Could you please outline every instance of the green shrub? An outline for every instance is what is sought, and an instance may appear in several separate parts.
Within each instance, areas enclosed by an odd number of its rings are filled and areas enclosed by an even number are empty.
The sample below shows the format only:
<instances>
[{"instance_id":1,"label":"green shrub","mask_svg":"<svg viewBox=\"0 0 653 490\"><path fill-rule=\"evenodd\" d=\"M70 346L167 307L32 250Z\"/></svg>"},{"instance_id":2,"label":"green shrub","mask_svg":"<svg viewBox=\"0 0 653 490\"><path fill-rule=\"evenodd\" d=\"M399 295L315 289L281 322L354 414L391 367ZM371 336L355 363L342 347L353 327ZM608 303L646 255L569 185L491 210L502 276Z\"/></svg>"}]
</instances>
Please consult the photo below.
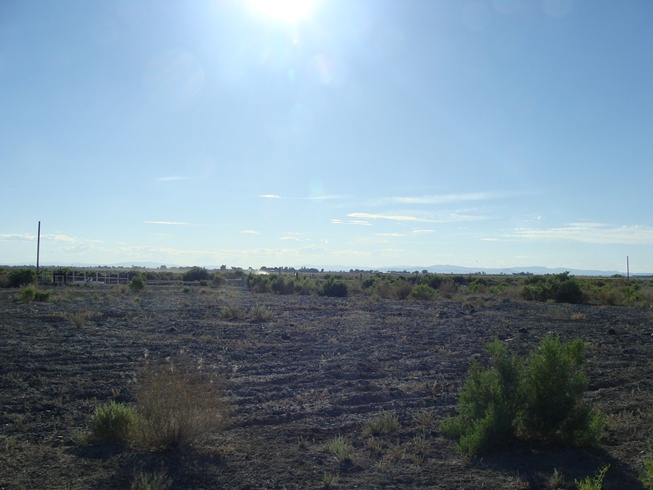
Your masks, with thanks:
<instances>
[{"instance_id":1,"label":"green shrub","mask_svg":"<svg viewBox=\"0 0 653 490\"><path fill-rule=\"evenodd\" d=\"M490 367L481 367L475 360L460 395L457 417L449 417L442 422L441 429L447 436L458 439L458 448L462 453L473 454L501 447L519 438L543 442L558 442L579 446L593 444L599 440L604 424L604 416L582 402L582 395L587 387L587 378L582 370L584 345L579 339L564 345L558 337L547 336L529 357L526 364L519 358L509 358L505 347L496 341L489 344Z\"/></svg>"},{"instance_id":2,"label":"green shrub","mask_svg":"<svg viewBox=\"0 0 653 490\"><path fill-rule=\"evenodd\" d=\"M262 274L250 274L245 279L247 285L253 293L268 293L272 292L270 281L270 276Z\"/></svg>"},{"instance_id":3,"label":"green shrub","mask_svg":"<svg viewBox=\"0 0 653 490\"><path fill-rule=\"evenodd\" d=\"M20 295L20 300L26 303L30 303L34 300L35 292L35 288L31 286L27 286L22 289Z\"/></svg>"},{"instance_id":4,"label":"green shrub","mask_svg":"<svg viewBox=\"0 0 653 490\"><path fill-rule=\"evenodd\" d=\"M38 289L33 286L27 286L22 289L20 296L21 301L28 303L34 301L41 302L45 302L49 300L51 292L47 291L42 291Z\"/></svg>"},{"instance_id":5,"label":"green shrub","mask_svg":"<svg viewBox=\"0 0 653 490\"><path fill-rule=\"evenodd\" d=\"M576 485L577 485L579 490L601 490L603 485L603 481L606 473L609 468L609 464L598 470L597 474L594 478L586 477L582 480L575 480Z\"/></svg>"},{"instance_id":6,"label":"green shrub","mask_svg":"<svg viewBox=\"0 0 653 490\"><path fill-rule=\"evenodd\" d=\"M483 368L474 360L470 373L461 392L458 404L458 414L457 418L449 417L441 424L441 430L449 437L459 439L458 448L463 453L472 454L500 447L514 439L514 423L522 401L520 386L524 370L522 361L518 358L509 358L506 348L497 340L488 345L490 356L490 368Z\"/></svg>"},{"instance_id":7,"label":"green shrub","mask_svg":"<svg viewBox=\"0 0 653 490\"><path fill-rule=\"evenodd\" d=\"M348 287L345 281L330 278L324 283L323 283L319 291L320 296L335 297L346 297L348 294Z\"/></svg>"},{"instance_id":8,"label":"green shrub","mask_svg":"<svg viewBox=\"0 0 653 490\"><path fill-rule=\"evenodd\" d=\"M290 295L294 294L295 290L295 282L293 278L278 275L272 277L270 281L271 285L271 289L274 293L282 295Z\"/></svg>"},{"instance_id":9,"label":"green shrub","mask_svg":"<svg viewBox=\"0 0 653 490\"><path fill-rule=\"evenodd\" d=\"M192 281L211 280L211 275L207 269L200 267L195 266L189 270L182 274L182 281Z\"/></svg>"},{"instance_id":10,"label":"green shrub","mask_svg":"<svg viewBox=\"0 0 653 490\"><path fill-rule=\"evenodd\" d=\"M528 300L545 301L551 300L562 303L570 303L574 304L582 302L583 294L580 286L575 278L570 276L568 271L563 273L544 276L532 276L525 279L523 288L521 293L523 298Z\"/></svg>"},{"instance_id":11,"label":"green shrub","mask_svg":"<svg viewBox=\"0 0 653 490\"><path fill-rule=\"evenodd\" d=\"M485 278L475 278L469 285L467 289L470 293L477 293L482 294L486 293L489 285L489 281Z\"/></svg>"},{"instance_id":12,"label":"green shrub","mask_svg":"<svg viewBox=\"0 0 653 490\"><path fill-rule=\"evenodd\" d=\"M17 269L11 269L8 276L8 281L9 287L19 287L31 284L36 281L36 271L31 269L23 268Z\"/></svg>"},{"instance_id":13,"label":"green shrub","mask_svg":"<svg viewBox=\"0 0 653 490\"><path fill-rule=\"evenodd\" d=\"M603 418L582 401L582 396L588 386L587 378L582 369L584 361L584 345L580 338L564 345L559 338L548 335L530 356L528 362L528 370L523 382L524 405L519 416L519 427L521 434L530 439L545 441L552 440L559 440L572 445L586 445L594 443L599 439L603 426Z\"/></svg>"},{"instance_id":14,"label":"green shrub","mask_svg":"<svg viewBox=\"0 0 653 490\"><path fill-rule=\"evenodd\" d=\"M420 277L419 282L421 284L426 284L432 288L437 290L440 286L447 278L433 274L428 274Z\"/></svg>"},{"instance_id":15,"label":"green shrub","mask_svg":"<svg viewBox=\"0 0 653 490\"><path fill-rule=\"evenodd\" d=\"M129 283L129 289L133 292L138 292L143 291L145 287L145 283L143 277L140 275L135 275L137 276L133 277Z\"/></svg>"},{"instance_id":16,"label":"green shrub","mask_svg":"<svg viewBox=\"0 0 653 490\"><path fill-rule=\"evenodd\" d=\"M116 403L113 399L110 403L97 407L91 422L91 441L98 443L104 443L112 445L120 445L128 442L131 430L137 418L134 409L121 403Z\"/></svg>"},{"instance_id":17,"label":"green shrub","mask_svg":"<svg viewBox=\"0 0 653 490\"><path fill-rule=\"evenodd\" d=\"M301 295L309 295L315 292L316 288L315 281L305 277L301 277L300 279L296 279L294 284L295 286L295 293Z\"/></svg>"},{"instance_id":18,"label":"green shrub","mask_svg":"<svg viewBox=\"0 0 653 490\"><path fill-rule=\"evenodd\" d=\"M643 460L643 471L640 476L640 480L644 486L648 490L653 490L653 458L648 458Z\"/></svg>"},{"instance_id":19,"label":"green shrub","mask_svg":"<svg viewBox=\"0 0 653 490\"><path fill-rule=\"evenodd\" d=\"M412 297L419 300L432 300L436 294L436 290L429 286L425 284L420 284L412 288L411 294L411 298Z\"/></svg>"}]
</instances>

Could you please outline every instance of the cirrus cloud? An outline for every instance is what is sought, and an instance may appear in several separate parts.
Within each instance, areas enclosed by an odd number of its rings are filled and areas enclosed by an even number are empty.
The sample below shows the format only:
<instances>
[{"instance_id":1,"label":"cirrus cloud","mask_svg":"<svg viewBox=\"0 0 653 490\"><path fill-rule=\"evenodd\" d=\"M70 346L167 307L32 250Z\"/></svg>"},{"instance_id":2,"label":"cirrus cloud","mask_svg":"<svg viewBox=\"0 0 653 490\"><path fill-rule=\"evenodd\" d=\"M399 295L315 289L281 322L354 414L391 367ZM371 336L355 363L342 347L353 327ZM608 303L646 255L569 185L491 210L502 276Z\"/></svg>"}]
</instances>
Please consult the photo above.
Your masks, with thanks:
<instances>
[{"instance_id":1,"label":"cirrus cloud","mask_svg":"<svg viewBox=\"0 0 653 490\"><path fill-rule=\"evenodd\" d=\"M144 221L144 223L149 224L161 225L180 226L186 226L190 223L184 222L164 221Z\"/></svg>"},{"instance_id":2,"label":"cirrus cloud","mask_svg":"<svg viewBox=\"0 0 653 490\"><path fill-rule=\"evenodd\" d=\"M512 238L519 238L533 240L552 240L573 241L596 244L629 244L633 245L644 244L653 244L653 228L645 226L637 225L612 226L600 223L580 223L569 223L565 226L545 229L525 228L518 228L506 236Z\"/></svg>"},{"instance_id":3,"label":"cirrus cloud","mask_svg":"<svg viewBox=\"0 0 653 490\"><path fill-rule=\"evenodd\" d=\"M353 218L372 219L380 219L396 221L407 221L424 222L428 222L429 220L418 218L413 216L397 215L380 214L368 213L350 213L346 215Z\"/></svg>"}]
</instances>

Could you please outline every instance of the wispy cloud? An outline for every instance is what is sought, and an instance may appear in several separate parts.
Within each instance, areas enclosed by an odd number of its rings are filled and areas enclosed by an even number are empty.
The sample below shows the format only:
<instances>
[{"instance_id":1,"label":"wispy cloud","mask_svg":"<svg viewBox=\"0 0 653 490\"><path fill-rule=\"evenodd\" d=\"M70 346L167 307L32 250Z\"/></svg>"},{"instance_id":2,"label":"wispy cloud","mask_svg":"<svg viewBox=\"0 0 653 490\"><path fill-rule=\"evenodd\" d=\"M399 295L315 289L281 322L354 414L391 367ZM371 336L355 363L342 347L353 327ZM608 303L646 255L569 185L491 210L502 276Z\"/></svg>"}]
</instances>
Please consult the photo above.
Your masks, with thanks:
<instances>
[{"instance_id":1,"label":"wispy cloud","mask_svg":"<svg viewBox=\"0 0 653 490\"><path fill-rule=\"evenodd\" d=\"M375 235L385 237L403 237L407 236L405 234L397 233L378 233Z\"/></svg>"},{"instance_id":2,"label":"wispy cloud","mask_svg":"<svg viewBox=\"0 0 653 490\"><path fill-rule=\"evenodd\" d=\"M294 236L283 236L285 237L280 237L280 240L287 240L300 241L300 239L298 237Z\"/></svg>"},{"instance_id":3,"label":"wispy cloud","mask_svg":"<svg viewBox=\"0 0 653 490\"><path fill-rule=\"evenodd\" d=\"M423 222L430 221L412 216L396 215L379 214L367 213L350 213L346 215L353 218L372 219L380 219L396 221L408 221Z\"/></svg>"},{"instance_id":4,"label":"wispy cloud","mask_svg":"<svg viewBox=\"0 0 653 490\"><path fill-rule=\"evenodd\" d=\"M438 204L468 201L475 201L497 199L512 197L518 194L505 192L480 192L478 193L442 194L438 195L411 197L396 197L388 198L388 201L397 203L408 204Z\"/></svg>"},{"instance_id":5,"label":"wispy cloud","mask_svg":"<svg viewBox=\"0 0 653 490\"><path fill-rule=\"evenodd\" d=\"M520 228L505 236L534 240L559 240L598 244L628 244L632 245L645 244L653 244L653 228L639 225L612 226L599 223L571 223L565 226L545 229Z\"/></svg>"},{"instance_id":6,"label":"wispy cloud","mask_svg":"<svg viewBox=\"0 0 653 490\"><path fill-rule=\"evenodd\" d=\"M432 229L417 229L412 231L415 234L426 234L433 233L436 231Z\"/></svg>"},{"instance_id":7,"label":"wispy cloud","mask_svg":"<svg viewBox=\"0 0 653 490\"><path fill-rule=\"evenodd\" d=\"M180 226L186 226L190 224L186 222L161 221L144 221L144 223L149 224L161 225Z\"/></svg>"},{"instance_id":8,"label":"wispy cloud","mask_svg":"<svg viewBox=\"0 0 653 490\"><path fill-rule=\"evenodd\" d=\"M91 240L59 234L42 234L40 239L44 241L61 242L69 243L88 242L100 243L100 240ZM38 237L37 234L0 234L0 240L13 241L36 241Z\"/></svg>"},{"instance_id":9,"label":"wispy cloud","mask_svg":"<svg viewBox=\"0 0 653 490\"><path fill-rule=\"evenodd\" d=\"M435 216L427 219L410 215L367 213L350 213L346 215L349 217L376 220L385 220L405 222L441 223L467 222L474 221L479 221L488 220L487 216L468 214L464 214L452 212L447 214L443 214L439 216Z\"/></svg>"},{"instance_id":10,"label":"wispy cloud","mask_svg":"<svg viewBox=\"0 0 653 490\"><path fill-rule=\"evenodd\" d=\"M281 196L273 194L265 194L257 196L260 198L271 199L281 199Z\"/></svg>"},{"instance_id":11,"label":"wispy cloud","mask_svg":"<svg viewBox=\"0 0 653 490\"><path fill-rule=\"evenodd\" d=\"M256 235L260 235L261 233L255 230L244 230L240 232L243 234Z\"/></svg>"},{"instance_id":12,"label":"wispy cloud","mask_svg":"<svg viewBox=\"0 0 653 490\"><path fill-rule=\"evenodd\" d=\"M0 240L9 241L33 241L37 239L37 234L0 234Z\"/></svg>"},{"instance_id":13,"label":"wispy cloud","mask_svg":"<svg viewBox=\"0 0 653 490\"><path fill-rule=\"evenodd\" d=\"M331 224L341 224L350 225L365 226L369 226L372 224L367 221L361 220L350 220L344 221L340 219L332 219L330 220Z\"/></svg>"}]
</instances>

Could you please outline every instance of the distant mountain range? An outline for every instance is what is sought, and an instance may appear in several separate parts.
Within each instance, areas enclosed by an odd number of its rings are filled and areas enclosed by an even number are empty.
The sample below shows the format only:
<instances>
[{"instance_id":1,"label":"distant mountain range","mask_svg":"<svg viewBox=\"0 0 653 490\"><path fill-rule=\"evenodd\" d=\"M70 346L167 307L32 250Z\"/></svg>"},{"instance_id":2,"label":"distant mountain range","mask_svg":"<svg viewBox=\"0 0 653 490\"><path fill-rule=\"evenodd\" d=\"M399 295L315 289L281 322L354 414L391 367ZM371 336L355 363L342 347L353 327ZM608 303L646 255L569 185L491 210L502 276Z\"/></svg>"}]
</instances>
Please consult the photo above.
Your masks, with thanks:
<instances>
[{"instance_id":1,"label":"distant mountain range","mask_svg":"<svg viewBox=\"0 0 653 490\"><path fill-rule=\"evenodd\" d=\"M394 267L379 269L383 271L421 271L426 270L430 273L447 274L465 274L484 273L490 275L498 275L503 274L510 275L524 273L540 275L553 274L558 274L568 271L571 275L582 276L611 276L617 274L626 274L616 271L588 270L565 268L550 268L537 266L499 268L473 268L451 265L435 265L426 267Z\"/></svg>"},{"instance_id":2,"label":"distant mountain range","mask_svg":"<svg viewBox=\"0 0 653 490\"><path fill-rule=\"evenodd\" d=\"M464 275L471 274L484 273L490 275L499 275L503 274L510 275L523 273L539 275L554 274L564 273L568 271L571 275L580 276L595 276L608 277L619 274L625 276L627 272L619 271L593 270L566 268L550 268L538 266L511 267L501 268L485 268L483 267L475 268L451 265L413 266L399 265L398 266L374 268L366 267L332 266L319 267L320 269L324 268L325 271L342 271L359 270L366 271L370 269L381 272L405 272L413 273L417 271L421 273L425 270L429 273L442 274L459 274ZM646 277L653 276L653 272L639 272L635 273L631 272L630 277L638 277L642 276Z\"/></svg>"}]
</instances>

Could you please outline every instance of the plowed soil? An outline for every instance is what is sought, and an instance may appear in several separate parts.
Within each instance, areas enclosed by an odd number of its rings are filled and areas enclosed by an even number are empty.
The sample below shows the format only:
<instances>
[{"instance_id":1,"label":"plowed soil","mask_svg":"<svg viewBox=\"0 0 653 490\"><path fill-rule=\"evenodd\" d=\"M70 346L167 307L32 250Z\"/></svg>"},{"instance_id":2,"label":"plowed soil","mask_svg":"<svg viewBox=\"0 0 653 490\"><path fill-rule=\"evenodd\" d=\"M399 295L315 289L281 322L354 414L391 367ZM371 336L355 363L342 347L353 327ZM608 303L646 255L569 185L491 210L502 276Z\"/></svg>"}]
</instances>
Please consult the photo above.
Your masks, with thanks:
<instances>
[{"instance_id":1,"label":"plowed soil","mask_svg":"<svg viewBox=\"0 0 653 490\"><path fill-rule=\"evenodd\" d=\"M0 290L0 489L44 488L91 489L129 488L136 473L166 473L172 488L281 489L323 488L332 477L333 488L384 488L481 489L575 488L574 482L609 464L604 489L644 488L638 480L644 457L650 456L653 421L653 325L651 311L626 307L546 304L480 296L461 300L429 302L383 300L360 296L345 298L257 295L241 288L151 287L138 294L116 287L65 287L54 289L48 303L22 303L15 290ZM518 445L477 458L463 458L456 452L454 442L443 437L437 424L448 415L455 414L458 393L473 358L486 363L486 344L497 337L514 353L525 356L550 331L566 341L579 337L585 342L590 385L585 397L608 416L605 433L598 447L586 449ZM145 365L183 354L187 358L224 378L223 398L229 412L228 425L201 445L181 451L149 452L132 448L82 444L80 434L88 434L95 407L112 399L132 404L134 373ZM373 437L362 434L364 425L383 411L398 415L400 430ZM351 447L351 460L340 463L324 442L342 435ZM80 327L73 324L70 313L86 310L95 314ZM239 308L242 319L224 319L220 312L226 306ZM271 318L255 320L253 307L266 306ZM554 469L561 476L554 482Z\"/></svg>"}]
</instances>

